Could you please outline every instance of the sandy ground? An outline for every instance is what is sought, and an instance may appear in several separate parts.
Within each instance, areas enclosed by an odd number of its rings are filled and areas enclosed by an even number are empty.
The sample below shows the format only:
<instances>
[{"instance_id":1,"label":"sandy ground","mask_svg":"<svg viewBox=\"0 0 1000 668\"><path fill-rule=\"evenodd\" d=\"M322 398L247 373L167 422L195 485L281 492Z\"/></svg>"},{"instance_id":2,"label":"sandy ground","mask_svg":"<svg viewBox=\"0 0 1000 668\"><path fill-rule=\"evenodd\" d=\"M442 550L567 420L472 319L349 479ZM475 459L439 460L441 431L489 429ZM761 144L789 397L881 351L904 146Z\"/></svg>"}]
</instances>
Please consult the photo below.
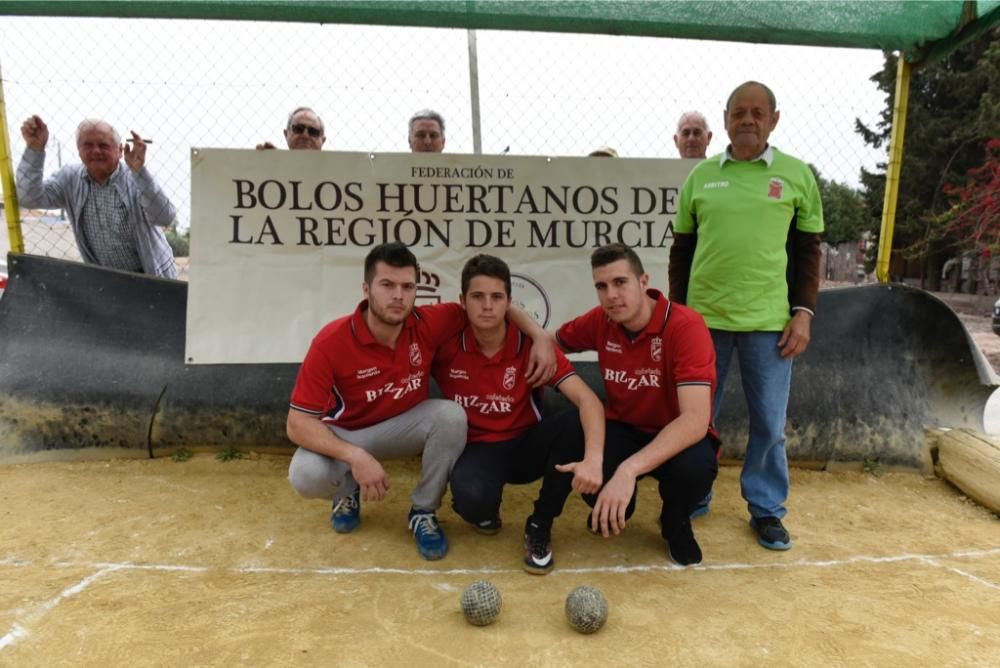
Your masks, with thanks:
<instances>
[{"instance_id":1,"label":"sandy ground","mask_svg":"<svg viewBox=\"0 0 1000 668\"><path fill-rule=\"evenodd\" d=\"M794 471L788 521L796 546L784 554L760 549L748 528L736 468L722 468L712 512L694 523L706 560L694 569L672 566L656 529L656 488L643 482L638 513L624 536L609 540L592 537L582 529L587 509L575 498L555 530L556 571L544 577L526 575L519 567L521 527L537 485L509 488L504 507L505 528L497 537L479 537L446 508L441 516L453 546L441 562L420 561L404 524L416 463L393 465L394 490L386 503L365 505L363 527L353 535L339 536L328 529L328 503L298 499L285 480L288 457L267 454L223 464L206 452L183 464L168 459L55 462L0 466L0 666L550 666L1000 666L1000 521L946 483L906 473ZM594 636L581 636L568 628L562 609L566 594L581 583L599 586L610 601L610 622ZM461 617L458 602L462 590L478 577L492 580L504 595L503 613L492 627L471 627ZM992 333L988 313L961 313L962 320L995 369L1000 373L1000 338Z\"/></svg>"},{"instance_id":2,"label":"sandy ground","mask_svg":"<svg viewBox=\"0 0 1000 668\"><path fill-rule=\"evenodd\" d=\"M273 455L223 463L204 453L183 464L167 459L9 465L0 468L0 666L585 666L983 666L1000 664L1000 521L947 484L908 473L865 474L795 470L788 522L796 547L785 553L766 552L754 542L738 492L738 468L723 467L712 512L694 523L707 559L699 568L679 568L670 564L656 529L656 489L644 481L637 515L624 535L607 541L584 532L585 506L574 498L554 531L557 569L545 577L527 575L519 569L521 526L536 485L509 488L504 507L505 529L494 538L476 535L447 508L441 514L453 548L442 562L421 562L404 525L416 463L400 463L391 469L394 487L386 503L364 505L362 528L344 537L329 530L327 503L299 499L284 480L289 458ZM594 636L582 636L569 629L562 610L565 595L580 583L599 586L610 601L610 622ZM474 579L493 580L505 597L500 621L483 629L466 624L459 611L459 594Z\"/></svg>"}]
</instances>

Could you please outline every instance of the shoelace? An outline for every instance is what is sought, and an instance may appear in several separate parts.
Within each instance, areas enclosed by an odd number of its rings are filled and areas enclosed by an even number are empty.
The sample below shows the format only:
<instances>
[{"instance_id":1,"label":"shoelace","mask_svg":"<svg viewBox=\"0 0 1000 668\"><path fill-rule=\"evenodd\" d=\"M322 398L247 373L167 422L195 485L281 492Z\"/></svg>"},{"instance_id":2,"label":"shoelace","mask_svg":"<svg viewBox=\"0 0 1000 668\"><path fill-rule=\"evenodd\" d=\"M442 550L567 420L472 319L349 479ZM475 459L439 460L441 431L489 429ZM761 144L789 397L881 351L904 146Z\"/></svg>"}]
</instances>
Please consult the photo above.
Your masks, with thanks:
<instances>
[{"instance_id":1,"label":"shoelace","mask_svg":"<svg viewBox=\"0 0 1000 668\"><path fill-rule=\"evenodd\" d=\"M549 545L551 535L537 528L536 531L529 533L529 541L531 552L534 556L544 557L549 554Z\"/></svg>"},{"instance_id":2,"label":"shoelace","mask_svg":"<svg viewBox=\"0 0 1000 668\"><path fill-rule=\"evenodd\" d=\"M359 505L354 494L349 495L341 498L333 508L333 514L348 513L355 509L359 508Z\"/></svg>"},{"instance_id":3,"label":"shoelace","mask_svg":"<svg viewBox=\"0 0 1000 668\"><path fill-rule=\"evenodd\" d=\"M409 528L415 534L425 535L430 534L437 534L439 530L436 518L433 514L425 513L420 513L412 516L409 521Z\"/></svg>"}]
</instances>

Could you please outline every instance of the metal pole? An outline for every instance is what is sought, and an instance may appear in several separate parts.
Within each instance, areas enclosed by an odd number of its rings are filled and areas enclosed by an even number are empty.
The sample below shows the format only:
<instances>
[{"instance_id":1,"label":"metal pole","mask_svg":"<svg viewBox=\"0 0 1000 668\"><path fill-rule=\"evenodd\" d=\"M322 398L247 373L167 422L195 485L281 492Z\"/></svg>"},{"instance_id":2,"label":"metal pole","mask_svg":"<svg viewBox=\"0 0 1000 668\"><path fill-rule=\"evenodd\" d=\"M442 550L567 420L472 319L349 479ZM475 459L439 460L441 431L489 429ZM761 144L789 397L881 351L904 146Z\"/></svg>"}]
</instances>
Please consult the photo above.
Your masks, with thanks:
<instances>
[{"instance_id":1,"label":"metal pole","mask_svg":"<svg viewBox=\"0 0 1000 668\"><path fill-rule=\"evenodd\" d=\"M904 54L900 52L898 62L897 75L887 171L886 176L885 195L876 268L876 275L880 283L889 283L890 275L889 269L903 155L903 148L909 96L910 78L912 67L905 59Z\"/></svg>"},{"instance_id":2,"label":"metal pole","mask_svg":"<svg viewBox=\"0 0 1000 668\"><path fill-rule=\"evenodd\" d=\"M7 222L10 250L15 253L24 253L24 246L16 190L10 147L3 84L2 68L0 68L0 181L4 195L4 205Z\"/></svg>"},{"instance_id":3,"label":"metal pole","mask_svg":"<svg viewBox=\"0 0 1000 668\"><path fill-rule=\"evenodd\" d=\"M482 153L479 88L478 61L476 34L475 29L468 29L468 42L469 64L472 124L474 153L478 155Z\"/></svg>"}]
</instances>

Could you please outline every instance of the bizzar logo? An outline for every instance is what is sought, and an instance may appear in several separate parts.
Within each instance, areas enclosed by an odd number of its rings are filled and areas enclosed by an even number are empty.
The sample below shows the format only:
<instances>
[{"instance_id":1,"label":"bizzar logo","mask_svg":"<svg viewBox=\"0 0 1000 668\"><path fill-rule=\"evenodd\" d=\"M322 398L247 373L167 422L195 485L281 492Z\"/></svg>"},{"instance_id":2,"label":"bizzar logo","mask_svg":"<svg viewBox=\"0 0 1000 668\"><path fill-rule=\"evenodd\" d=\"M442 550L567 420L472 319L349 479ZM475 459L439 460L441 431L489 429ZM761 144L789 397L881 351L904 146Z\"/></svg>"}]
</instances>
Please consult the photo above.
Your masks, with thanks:
<instances>
[{"instance_id":1,"label":"bizzar logo","mask_svg":"<svg viewBox=\"0 0 1000 668\"><path fill-rule=\"evenodd\" d=\"M512 406L513 402L506 400L513 398L494 395L489 395L485 398L475 395L456 395L452 399L459 405L468 410L474 410L480 414L484 415L496 413L510 414L512 411Z\"/></svg>"},{"instance_id":2,"label":"bizzar logo","mask_svg":"<svg viewBox=\"0 0 1000 668\"><path fill-rule=\"evenodd\" d=\"M418 390L422 387L422 373L409 375L398 382L394 381L388 382L374 390L366 390L365 395L368 402L372 402L383 396L388 395L394 400L398 400L411 392Z\"/></svg>"},{"instance_id":3,"label":"bizzar logo","mask_svg":"<svg viewBox=\"0 0 1000 668\"><path fill-rule=\"evenodd\" d=\"M659 370L653 369L640 369L634 375L630 375L627 370L605 369L604 378L605 381L625 386L626 389L633 391L648 387L661 388Z\"/></svg>"}]
</instances>

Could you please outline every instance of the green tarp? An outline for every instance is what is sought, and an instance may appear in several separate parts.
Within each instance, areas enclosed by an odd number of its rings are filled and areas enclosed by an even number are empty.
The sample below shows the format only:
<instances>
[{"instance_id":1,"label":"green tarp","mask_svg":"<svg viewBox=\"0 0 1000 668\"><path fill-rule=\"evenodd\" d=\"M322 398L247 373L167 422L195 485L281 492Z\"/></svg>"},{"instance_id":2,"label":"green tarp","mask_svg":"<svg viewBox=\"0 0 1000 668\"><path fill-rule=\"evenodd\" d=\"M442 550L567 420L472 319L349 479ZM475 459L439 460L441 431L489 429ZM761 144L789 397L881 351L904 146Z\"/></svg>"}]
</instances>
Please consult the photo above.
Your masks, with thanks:
<instances>
[{"instance_id":1,"label":"green tarp","mask_svg":"<svg viewBox=\"0 0 1000 668\"><path fill-rule=\"evenodd\" d=\"M83 2L0 1L0 14L16 15L255 20L590 33L880 49L904 52L910 62L919 63L937 58L980 31L1000 22L1000 0L869 1L837 0L790 1L764 0L732 2L723 1L625 2L590 0L560 1L330 1L149 0L129 1Z\"/></svg>"}]
</instances>

